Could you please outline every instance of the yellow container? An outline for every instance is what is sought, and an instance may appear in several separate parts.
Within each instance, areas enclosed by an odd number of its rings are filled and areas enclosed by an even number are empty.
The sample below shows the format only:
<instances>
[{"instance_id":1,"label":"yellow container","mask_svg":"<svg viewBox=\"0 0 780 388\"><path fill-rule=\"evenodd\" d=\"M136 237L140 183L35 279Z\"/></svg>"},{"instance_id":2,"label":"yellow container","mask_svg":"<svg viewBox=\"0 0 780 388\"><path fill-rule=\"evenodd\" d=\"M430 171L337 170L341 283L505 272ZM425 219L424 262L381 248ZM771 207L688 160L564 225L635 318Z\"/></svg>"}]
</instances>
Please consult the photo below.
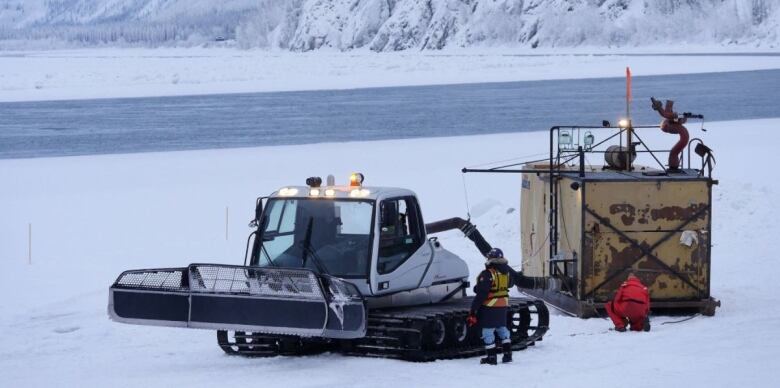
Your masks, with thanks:
<instances>
[{"instance_id":1,"label":"yellow container","mask_svg":"<svg viewBox=\"0 0 780 388\"><path fill-rule=\"evenodd\" d=\"M574 169L561 171L551 193L549 165L526 165L524 169L540 171L522 174L521 215L521 237L523 273L527 276L548 279L543 289L530 289L526 291L572 314L583 317L594 315L611 298L631 271L649 288L653 309L696 309L711 316L720 303L710 297L711 204L712 185L718 183L692 169L668 174L637 165L632 172L608 170L587 165L583 174Z\"/></svg>"}]
</instances>

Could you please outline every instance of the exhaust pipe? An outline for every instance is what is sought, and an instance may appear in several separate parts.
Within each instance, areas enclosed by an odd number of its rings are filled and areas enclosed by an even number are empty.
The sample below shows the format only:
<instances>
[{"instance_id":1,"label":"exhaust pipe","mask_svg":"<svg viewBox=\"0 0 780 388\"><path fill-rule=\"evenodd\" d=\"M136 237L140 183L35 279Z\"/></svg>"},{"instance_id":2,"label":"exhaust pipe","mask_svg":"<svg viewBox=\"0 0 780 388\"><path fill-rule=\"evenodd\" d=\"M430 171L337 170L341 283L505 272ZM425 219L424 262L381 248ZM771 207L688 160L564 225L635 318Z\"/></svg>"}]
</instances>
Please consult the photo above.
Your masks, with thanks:
<instances>
[{"instance_id":1,"label":"exhaust pipe","mask_svg":"<svg viewBox=\"0 0 780 388\"><path fill-rule=\"evenodd\" d=\"M470 221L457 217L447 219L426 224L425 226L428 234L433 234L445 231L457 229L461 230L465 236L472 241L483 256L486 256L492 248L477 229Z\"/></svg>"},{"instance_id":2,"label":"exhaust pipe","mask_svg":"<svg viewBox=\"0 0 780 388\"><path fill-rule=\"evenodd\" d=\"M474 224L469 221L458 217L451 218L426 224L427 233L432 234L439 233L445 231L457 229L461 230L465 236L471 240L482 254L484 257L492 249L491 245L485 240ZM530 277L526 276L520 271L516 271L510 267L511 275L514 279L515 286L521 289L535 289L560 290L560 282L556 279L541 277Z\"/></svg>"}]
</instances>

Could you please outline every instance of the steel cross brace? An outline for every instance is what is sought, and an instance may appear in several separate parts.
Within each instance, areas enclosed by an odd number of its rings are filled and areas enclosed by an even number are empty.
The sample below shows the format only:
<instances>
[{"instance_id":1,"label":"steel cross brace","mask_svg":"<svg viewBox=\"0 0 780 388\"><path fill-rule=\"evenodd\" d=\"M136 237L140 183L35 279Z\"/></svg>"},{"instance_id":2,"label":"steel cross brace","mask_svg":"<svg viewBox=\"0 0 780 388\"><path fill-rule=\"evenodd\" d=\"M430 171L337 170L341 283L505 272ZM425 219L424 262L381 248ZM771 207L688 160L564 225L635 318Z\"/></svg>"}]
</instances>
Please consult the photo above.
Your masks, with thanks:
<instances>
[{"instance_id":1,"label":"steel cross brace","mask_svg":"<svg viewBox=\"0 0 780 388\"><path fill-rule=\"evenodd\" d=\"M586 205L584 205L585 210L599 221L599 223L607 227L629 242L633 246L641 250L642 254L621 270L617 271L610 275L603 281L588 292L585 296L590 296L597 290L612 280L619 274L646 256L653 260L658 264L693 288L700 294L702 290L681 274L674 270L652 253L652 251L662 244L709 209L709 205L705 206L700 209L679 226L665 235L648 249L639 244L636 240L631 238L622 231L613 226L607 218L602 217Z\"/></svg>"}]
</instances>

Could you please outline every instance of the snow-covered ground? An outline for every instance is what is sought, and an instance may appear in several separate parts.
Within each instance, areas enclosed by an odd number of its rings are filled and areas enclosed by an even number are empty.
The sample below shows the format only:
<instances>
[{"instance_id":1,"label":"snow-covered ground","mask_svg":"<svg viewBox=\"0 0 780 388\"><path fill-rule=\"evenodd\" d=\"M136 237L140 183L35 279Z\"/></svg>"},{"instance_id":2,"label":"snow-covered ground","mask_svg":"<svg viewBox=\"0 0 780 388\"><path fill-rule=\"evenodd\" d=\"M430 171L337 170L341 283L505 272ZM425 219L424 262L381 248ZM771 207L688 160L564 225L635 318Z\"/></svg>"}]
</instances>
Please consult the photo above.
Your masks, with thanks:
<instances>
[{"instance_id":1,"label":"snow-covered ground","mask_svg":"<svg viewBox=\"0 0 780 388\"><path fill-rule=\"evenodd\" d=\"M654 55L646 53L680 53L686 48L651 47L634 50L644 55L625 56L626 50L593 49L583 48L569 50L570 55L543 50L491 49L448 50L443 52L381 53L359 50L346 53L323 51L304 53L223 48L115 49L111 48L43 51L0 51L0 101L18 101L154 96L301 90L340 89L391 86L448 84L577 78L622 77L628 65L636 76L647 75L716 72L780 68L780 55L776 52L761 56L743 55L712 55L676 56Z\"/></svg>"},{"instance_id":2,"label":"snow-covered ground","mask_svg":"<svg viewBox=\"0 0 780 388\"><path fill-rule=\"evenodd\" d=\"M211 331L132 326L110 322L106 313L108 287L123 269L183 265L192 262L241 263L255 197L291 183L302 183L307 176L334 174L342 181L351 171L363 171L368 185L409 187L417 191L427 220L465 215L460 167L547 152L546 132L462 137L103 156L0 160L0 263L0 385L10 387L93 386L161 387L178 386L203 387L255 385L286 387L366 386L377 387L430 386L467 387L491 385L532 387L585 386L681 386L724 387L770 385L780 364L780 310L775 308L775 251L780 187L773 161L780 118L748 121L710 123L706 134L693 130L715 150L719 183L714 189L712 293L724 302L714 318L698 317L680 324L661 324L675 318L655 316L651 333L618 333L609 331L609 321L553 315L549 334L536 346L516 355L516 363L494 367L480 366L475 358L419 364L388 360L354 358L333 354L300 358L244 359L223 355ZM509 253L511 263L519 263L519 176L472 174L466 176L474 219L490 242ZM442 235L442 244L468 259L473 275L483 263L474 247L457 233ZM669 148L676 139L659 131L642 135L652 148ZM32 264L28 264L28 226L32 223ZM225 210L229 209L228 240L225 236Z\"/></svg>"}]
</instances>

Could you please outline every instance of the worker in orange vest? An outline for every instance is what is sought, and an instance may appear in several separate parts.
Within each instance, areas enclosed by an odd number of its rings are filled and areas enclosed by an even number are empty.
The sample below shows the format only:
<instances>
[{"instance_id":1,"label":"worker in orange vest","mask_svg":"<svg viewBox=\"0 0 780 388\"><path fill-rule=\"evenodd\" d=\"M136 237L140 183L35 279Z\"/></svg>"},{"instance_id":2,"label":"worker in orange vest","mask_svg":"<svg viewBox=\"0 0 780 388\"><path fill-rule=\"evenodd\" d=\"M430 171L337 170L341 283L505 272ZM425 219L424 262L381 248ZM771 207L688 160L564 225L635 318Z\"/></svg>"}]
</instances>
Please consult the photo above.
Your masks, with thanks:
<instances>
[{"instance_id":1,"label":"worker in orange vest","mask_svg":"<svg viewBox=\"0 0 780 388\"><path fill-rule=\"evenodd\" d=\"M479 323L482 330L482 338L484 342L487 356L481 360L481 364L496 365L499 349L496 344L496 333L501 343L501 348L503 352L502 363L512 362L512 345L509 331L507 327L509 296L508 290L512 287L514 282L511 269L508 265L502 251L497 248L493 248L487 253L486 269L479 274L474 290L475 294L467 321L470 327Z\"/></svg>"},{"instance_id":2,"label":"worker in orange vest","mask_svg":"<svg viewBox=\"0 0 780 388\"><path fill-rule=\"evenodd\" d=\"M632 331L650 331L650 325L649 319L650 301L648 290L634 274L630 273L626 281L622 283L613 300L605 304L605 308L607 313L615 325L615 330L621 332L625 332L628 324Z\"/></svg>"}]
</instances>

